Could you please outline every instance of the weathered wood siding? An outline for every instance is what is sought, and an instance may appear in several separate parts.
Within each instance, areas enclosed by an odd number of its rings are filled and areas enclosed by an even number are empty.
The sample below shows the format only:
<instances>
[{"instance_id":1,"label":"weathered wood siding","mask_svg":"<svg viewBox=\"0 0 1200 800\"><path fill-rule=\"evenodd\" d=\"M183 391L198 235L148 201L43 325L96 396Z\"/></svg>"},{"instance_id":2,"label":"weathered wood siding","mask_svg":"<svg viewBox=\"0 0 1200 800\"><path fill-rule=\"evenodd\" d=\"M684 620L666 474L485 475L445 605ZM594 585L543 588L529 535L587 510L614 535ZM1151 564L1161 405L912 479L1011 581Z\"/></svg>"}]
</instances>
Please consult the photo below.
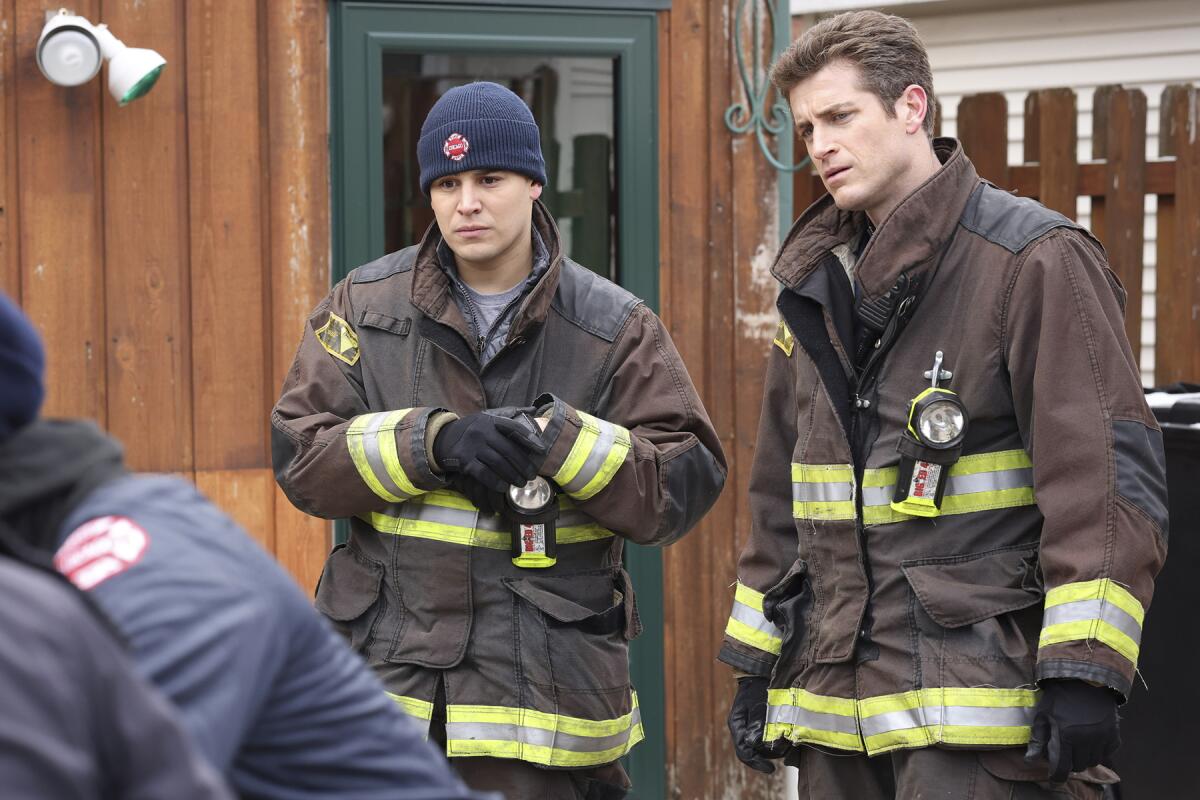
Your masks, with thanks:
<instances>
[{"instance_id":1,"label":"weathered wood siding","mask_svg":"<svg viewBox=\"0 0 1200 800\"><path fill-rule=\"evenodd\" d=\"M781 797L782 769L772 778L745 768L733 755L725 722L735 685L730 668L715 661L732 601L737 556L749 533L748 479L757 433L765 358L778 321L773 302L778 288L768 271L779 239L776 173L763 157L752 134L734 137L722 122L727 106L744 100L733 49L733 17L739 4L733 0L676 0L660 18L660 162L661 312L719 433L731 468L721 500L696 531L664 552L665 585L668 785L673 799Z\"/></svg>"},{"instance_id":2,"label":"weathered wood siding","mask_svg":"<svg viewBox=\"0 0 1200 800\"><path fill-rule=\"evenodd\" d=\"M127 44L158 49L169 64L150 94L122 109L108 96L104 74L84 86L67 89L50 84L38 71L34 53L46 10L60 3L2 1L0 14L0 287L21 302L44 334L49 353L47 415L91 417L124 442L129 462L136 469L184 474L233 515L311 589L328 545L328 526L295 512L275 487L270 468L267 416L302 331L303 318L328 288L330 243L327 138L327 12L322 0L255 2L98 0L74 3L71 10L108 25Z\"/></svg>"}]
</instances>

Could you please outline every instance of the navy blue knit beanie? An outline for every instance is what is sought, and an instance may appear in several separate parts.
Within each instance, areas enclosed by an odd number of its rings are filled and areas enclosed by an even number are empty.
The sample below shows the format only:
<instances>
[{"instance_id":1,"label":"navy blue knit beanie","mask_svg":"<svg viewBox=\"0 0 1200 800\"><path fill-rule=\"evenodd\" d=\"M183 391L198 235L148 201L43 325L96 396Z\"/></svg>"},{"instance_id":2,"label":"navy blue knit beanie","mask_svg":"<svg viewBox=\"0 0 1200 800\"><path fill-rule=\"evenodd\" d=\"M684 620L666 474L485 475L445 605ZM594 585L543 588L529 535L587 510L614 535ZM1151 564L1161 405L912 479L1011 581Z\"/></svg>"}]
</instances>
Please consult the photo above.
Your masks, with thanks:
<instances>
[{"instance_id":1,"label":"navy blue knit beanie","mask_svg":"<svg viewBox=\"0 0 1200 800\"><path fill-rule=\"evenodd\" d=\"M477 82L450 89L436 102L423 123L417 148L422 192L427 195L433 182L446 175L481 169L501 169L522 174L543 185L547 183L538 127L530 110L518 96L508 89L492 82Z\"/></svg>"},{"instance_id":2,"label":"navy blue knit beanie","mask_svg":"<svg viewBox=\"0 0 1200 800\"><path fill-rule=\"evenodd\" d=\"M45 363L43 346L37 332L22 311L0 292L0 442L36 418L44 397L43 376Z\"/></svg>"}]
</instances>

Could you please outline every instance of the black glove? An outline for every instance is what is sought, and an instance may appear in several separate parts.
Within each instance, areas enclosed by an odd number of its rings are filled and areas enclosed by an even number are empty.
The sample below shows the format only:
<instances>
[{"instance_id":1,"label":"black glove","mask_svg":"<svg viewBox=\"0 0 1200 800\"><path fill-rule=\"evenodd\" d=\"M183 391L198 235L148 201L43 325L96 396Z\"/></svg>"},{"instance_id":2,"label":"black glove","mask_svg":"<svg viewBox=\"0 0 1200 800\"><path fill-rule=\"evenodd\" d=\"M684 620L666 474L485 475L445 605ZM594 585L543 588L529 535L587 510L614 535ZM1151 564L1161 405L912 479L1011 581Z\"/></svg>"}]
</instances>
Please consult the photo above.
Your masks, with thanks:
<instances>
[{"instance_id":1,"label":"black glove","mask_svg":"<svg viewBox=\"0 0 1200 800\"><path fill-rule=\"evenodd\" d=\"M767 698L769 678L761 676L738 678L738 686L728 718L728 725L737 757L746 765L760 772L773 773L776 768L768 758L779 757L783 753L775 753L763 743L768 703Z\"/></svg>"},{"instance_id":2,"label":"black glove","mask_svg":"<svg viewBox=\"0 0 1200 800\"><path fill-rule=\"evenodd\" d=\"M1025 756L1027 762L1043 757L1049 762L1052 781L1061 782L1067 780L1069 772L1084 770L1109 758L1120 746L1117 710L1118 697L1108 688L1094 686L1081 680L1061 679L1041 682L1042 694L1037 704L1031 737Z\"/></svg>"},{"instance_id":3,"label":"black glove","mask_svg":"<svg viewBox=\"0 0 1200 800\"><path fill-rule=\"evenodd\" d=\"M525 426L514 420L484 412L477 412L446 424L439 432L433 444L433 455L441 469L451 476L452 484L458 475L467 480L457 481L466 494L472 480L484 489L503 493L511 485L523 485L537 475L537 461L525 442L527 434ZM479 492L472 489L468 497Z\"/></svg>"}]
</instances>

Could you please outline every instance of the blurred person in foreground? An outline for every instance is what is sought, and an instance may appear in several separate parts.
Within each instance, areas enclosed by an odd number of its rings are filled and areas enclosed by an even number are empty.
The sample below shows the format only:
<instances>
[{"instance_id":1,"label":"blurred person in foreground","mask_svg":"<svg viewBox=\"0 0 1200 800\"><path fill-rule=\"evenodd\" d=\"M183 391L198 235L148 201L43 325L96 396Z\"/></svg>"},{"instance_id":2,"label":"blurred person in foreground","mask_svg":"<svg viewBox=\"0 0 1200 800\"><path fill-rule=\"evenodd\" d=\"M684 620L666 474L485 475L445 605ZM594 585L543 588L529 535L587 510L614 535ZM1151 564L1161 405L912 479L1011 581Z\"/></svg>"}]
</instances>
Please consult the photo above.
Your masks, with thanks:
<instances>
[{"instance_id":1,"label":"blurred person in foreground","mask_svg":"<svg viewBox=\"0 0 1200 800\"><path fill-rule=\"evenodd\" d=\"M275 799L337 798L341 800L465 800L480 797L466 790L406 716L388 700L377 680L322 620L282 568L225 515L183 479L135 474L124 468L121 447L89 422L37 419L42 390L42 346L26 317L0 294L0 520L4 547L31 562L50 565L85 592L128 645L135 668L174 702L195 746L242 796ZM191 796L162 792L155 797Z\"/></svg>"}]
</instances>

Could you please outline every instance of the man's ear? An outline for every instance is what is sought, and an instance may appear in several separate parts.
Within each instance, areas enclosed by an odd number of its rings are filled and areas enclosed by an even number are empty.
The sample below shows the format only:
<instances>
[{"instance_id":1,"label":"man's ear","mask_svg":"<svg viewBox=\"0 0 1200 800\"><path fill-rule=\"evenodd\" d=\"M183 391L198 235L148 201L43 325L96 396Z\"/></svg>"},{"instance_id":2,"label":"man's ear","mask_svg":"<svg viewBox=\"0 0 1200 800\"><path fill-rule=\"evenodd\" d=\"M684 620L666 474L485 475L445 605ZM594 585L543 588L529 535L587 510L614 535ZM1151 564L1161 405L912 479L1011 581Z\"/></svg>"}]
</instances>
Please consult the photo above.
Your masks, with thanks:
<instances>
[{"instance_id":1,"label":"man's ear","mask_svg":"<svg viewBox=\"0 0 1200 800\"><path fill-rule=\"evenodd\" d=\"M543 191L543 185L534 181L530 181L530 196L531 200L535 200L539 199Z\"/></svg>"},{"instance_id":2,"label":"man's ear","mask_svg":"<svg viewBox=\"0 0 1200 800\"><path fill-rule=\"evenodd\" d=\"M932 110L929 105L927 94L921 86L913 84L907 87L897 100L895 108L897 115L904 120L906 133L913 134L921 131L926 117Z\"/></svg>"}]
</instances>

